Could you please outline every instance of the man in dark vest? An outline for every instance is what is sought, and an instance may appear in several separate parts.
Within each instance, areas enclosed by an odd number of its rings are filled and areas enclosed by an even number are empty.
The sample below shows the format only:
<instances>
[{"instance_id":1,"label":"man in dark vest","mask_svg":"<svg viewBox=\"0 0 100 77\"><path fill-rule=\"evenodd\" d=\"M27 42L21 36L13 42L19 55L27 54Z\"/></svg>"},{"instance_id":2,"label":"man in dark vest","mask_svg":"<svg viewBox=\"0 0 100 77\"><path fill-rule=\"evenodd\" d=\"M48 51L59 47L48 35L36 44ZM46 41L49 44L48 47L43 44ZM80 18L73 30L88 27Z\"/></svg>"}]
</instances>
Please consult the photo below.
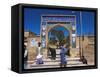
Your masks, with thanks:
<instances>
[{"instance_id":1,"label":"man in dark vest","mask_svg":"<svg viewBox=\"0 0 100 77\"><path fill-rule=\"evenodd\" d=\"M54 48L49 47L50 57L51 55L51 60L55 60L56 58L56 49Z\"/></svg>"}]
</instances>

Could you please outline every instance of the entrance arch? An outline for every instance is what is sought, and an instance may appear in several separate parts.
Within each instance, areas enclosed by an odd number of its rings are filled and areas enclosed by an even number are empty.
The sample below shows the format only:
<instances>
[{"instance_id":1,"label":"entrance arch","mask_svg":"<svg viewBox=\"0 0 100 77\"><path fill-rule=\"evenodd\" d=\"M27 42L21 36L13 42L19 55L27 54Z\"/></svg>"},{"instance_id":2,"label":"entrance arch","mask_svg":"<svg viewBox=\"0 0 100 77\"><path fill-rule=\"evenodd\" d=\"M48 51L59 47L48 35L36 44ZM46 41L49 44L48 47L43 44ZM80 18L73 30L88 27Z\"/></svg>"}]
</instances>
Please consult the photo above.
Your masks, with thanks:
<instances>
[{"instance_id":1,"label":"entrance arch","mask_svg":"<svg viewBox=\"0 0 100 77\"><path fill-rule=\"evenodd\" d=\"M70 48L69 46L70 50L70 53L72 57L77 57L78 56L79 58L79 47L77 50L77 42L76 38L77 40L76 29L76 16L74 15L42 15L41 18L41 43L43 48L47 48L48 44L48 33L50 30L51 29L57 26L61 26L68 30L70 35Z\"/></svg>"},{"instance_id":2,"label":"entrance arch","mask_svg":"<svg viewBox=\"0 0 100 77\"><path fill-rule=\"evenodd\" d=\"M48 26L47 30L46 39L47 43L46 41L47 45L46 43L47 46L49 41L48 42L49 37L48 39L49 35L49 32L53 29L58 27L62 27L63 28L68 32L69 36L69 42L70 40L69 45L71 45L71 40L70 42L71 38L71 32L68 26L66 28L66 24L57 24L51 27Z\"/></svg>"}]
</instances>

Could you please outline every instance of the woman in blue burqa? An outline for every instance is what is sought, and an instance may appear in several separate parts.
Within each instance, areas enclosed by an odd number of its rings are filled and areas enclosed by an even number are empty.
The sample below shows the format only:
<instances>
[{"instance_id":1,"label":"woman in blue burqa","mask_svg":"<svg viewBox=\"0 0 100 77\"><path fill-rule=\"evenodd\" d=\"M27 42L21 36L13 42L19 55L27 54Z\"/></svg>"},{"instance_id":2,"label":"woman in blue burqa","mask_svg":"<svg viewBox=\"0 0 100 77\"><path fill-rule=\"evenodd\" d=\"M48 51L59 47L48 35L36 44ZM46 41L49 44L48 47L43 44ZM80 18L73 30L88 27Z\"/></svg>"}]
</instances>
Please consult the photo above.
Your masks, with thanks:
<instances>
[{"instance_id":1,"label":"woman in blue burqa","mask_svg":"<svg viewBox=\"0 0 100 77\"><path fill-rule=\"evenodd\" d=\"M63 45L61 46L60 57L60 67L66 67L67 63L67 59L66 54L68 50L66 46L67 45Z\"/></svg>"}]
</instances>

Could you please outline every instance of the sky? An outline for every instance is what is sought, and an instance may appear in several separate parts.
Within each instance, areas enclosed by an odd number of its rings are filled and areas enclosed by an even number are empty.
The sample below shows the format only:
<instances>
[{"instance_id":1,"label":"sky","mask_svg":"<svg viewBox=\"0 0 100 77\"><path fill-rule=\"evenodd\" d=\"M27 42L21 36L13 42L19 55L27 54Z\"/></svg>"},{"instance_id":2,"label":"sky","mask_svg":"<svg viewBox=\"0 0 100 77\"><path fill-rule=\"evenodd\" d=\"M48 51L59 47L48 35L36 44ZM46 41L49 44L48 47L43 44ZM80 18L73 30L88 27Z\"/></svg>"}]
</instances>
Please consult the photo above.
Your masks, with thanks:
<instances>
[{"instance_id":1,"label":"sky","mask_svg":"<svg viewBox=\"0 0 100 77\"><path fill-rule=\"evenodd\" d=\"M50 14L51 16L51 14L55 15L53 14L62 15L75 15L76 17L76 29L77 35L80 35L81 31L80 30L81 26L80 25L80 11L66 10L60 10L56 9L58 10L52 9L41 9L37 8L39 9L35 8L37 9L33 8L24 8L24 31L29 31L29 30L36 33L38 35L40 35L40 31L41 19L41 15L47 14L45 15ZM83 11L81 12L82 16L82 34L84 35L88 35L92 34L93 35L95 31L94 30L95 25L94 24L94 12Z\"/></svg>"}]
</instances>

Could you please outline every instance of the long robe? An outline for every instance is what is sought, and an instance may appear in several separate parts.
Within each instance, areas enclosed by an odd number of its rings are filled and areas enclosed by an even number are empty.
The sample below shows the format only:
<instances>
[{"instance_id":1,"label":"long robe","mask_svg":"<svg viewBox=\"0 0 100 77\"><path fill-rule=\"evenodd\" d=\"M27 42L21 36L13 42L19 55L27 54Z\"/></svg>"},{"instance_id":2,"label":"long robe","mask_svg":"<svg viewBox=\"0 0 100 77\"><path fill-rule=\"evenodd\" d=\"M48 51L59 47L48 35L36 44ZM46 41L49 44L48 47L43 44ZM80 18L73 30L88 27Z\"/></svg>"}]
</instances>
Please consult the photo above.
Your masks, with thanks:
<instances>
[{"instance_id":1,"label":"long robe","mask_svg":"<svg viewBox=\"0 0 100 77\"><path fill-rule=\"evenodd\" d=\"M27 64L28 57L28 53L27 49L24 49L24 64L28 65Z\"/></svg>"},{"instance_id":2,"label":"long robe","mask_svg":"<svg viewBox=\"0 0 100 77\"><path fill-rule=\"evenodd\" d=\"M49 50L51 54L49 55L51 55L51 59L55 60L56 58L56 49L52 48L49 48Z\"/></svg>"},{"instance_id":3,"label":"long robe","mask_svg":"<svg viewBox=\"0 0 100 77\"><path fill-rule=\"evenodd\" d=\"M66 55L67 49L63 47L62 46L60 54L60 58L61 64L66 64L67 62Z\"/></svg>"},{"instance_id":4,"label":"long robe","mask_svg":"<svg viewBox=\"0 0 100 77\"><path fill-rule=\"evenodd\" d=\"M38 47L38 54L36 58L36 64L43 64L43 56L41 54L41 47Z\"/></svg>"}]
</instances>

